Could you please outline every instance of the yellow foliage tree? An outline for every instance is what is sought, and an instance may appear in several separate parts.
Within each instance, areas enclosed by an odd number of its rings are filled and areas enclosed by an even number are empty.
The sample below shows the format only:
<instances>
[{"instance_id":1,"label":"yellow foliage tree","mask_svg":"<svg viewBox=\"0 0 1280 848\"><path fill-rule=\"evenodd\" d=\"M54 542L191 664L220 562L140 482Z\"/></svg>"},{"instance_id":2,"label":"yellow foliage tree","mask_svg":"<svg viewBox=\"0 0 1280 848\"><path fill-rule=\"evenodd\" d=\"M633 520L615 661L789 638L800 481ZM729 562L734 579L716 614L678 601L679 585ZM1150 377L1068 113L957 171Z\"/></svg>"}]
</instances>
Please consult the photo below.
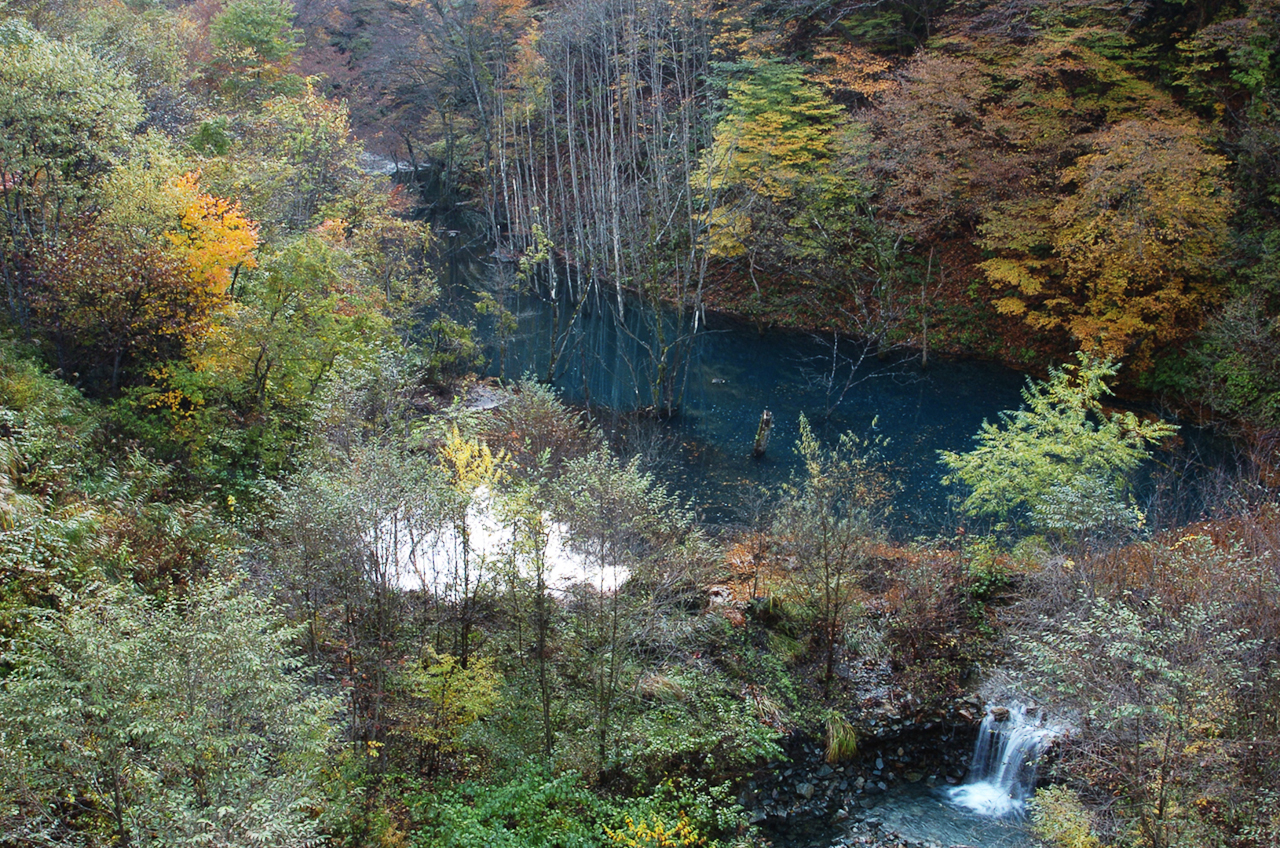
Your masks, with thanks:
<instances>
[{"instance_id":1,"label":"yellow foliage tree","mask_svg":"<svg viewBox=\"0 0 1280 848\"><path fill-rule=\"evenodd\" d=\"M816 41L812 63L816 66L810 77L834 93L853 93L867 98L889 90L893 84L888 75L893 66L889 61L855 45L843 43L833 37Z\"/></svg>"},{"instance_id":2,"label":"yellow foliage tree","mask_svg":"<svg viewBox=\"0 0 1280 848\"><path fill-rule=\"evenodd\" d=\"M717 124L712 145L690 179L694 193L703 204L708 246L714 256L732 258L744 254L752 229L752 216L773 205L793 201L804 183L823 180L832 160L834 129L843 110L806 78L802 67L776 61L755 62L748 77L729 85L729 113Z\"/></svg>"},{"instance_id":3,"label":"yellow foliage tree","mask_svg":"<svg viewBox=\"0 0 1280 848\"><path fill-rule=\"evenodd\" d=\"M1175 340L1194 328L1197 315L1218 296L1213 267L1226 243L1233 202L1225 180L1226 159L1208 152L1194 128L1167 121L1124 121L1097 135L1092 151L1061 172L1060 183L1068 192L1058 199L1036 198L999 205L982 227L982 246L997 254L981 265L993 285L1009 292L994 303L1002 313L1023 315L1033 327L1066 329L1084 349L1115 357L1135 353L1140 365L1146 362L1155 344Z\"/></svg>"},{"instance_id":4,"label":"yellow foliage tree","mask_svg":"<svg viewBox=\"0 0 1280 848\"><path fill-rule=\"evenodd\" d=\"M242 268L250 269L257 266L253 253L258 245L258 225L245 216L239 204L201 191L199 186L200 172L194 171L170 179L165 186L166 192L172 196L179 211L178 227L165 231L163 236L171 252L184 263L192 280L220 296L227 293L235 274Z\"/></svg>"},{"instance_id":5,"label":"yellow foliage tree","mask_svg":"<svg viewBox=\"0 0 1280 848\"><path fill-rule=\"evenodd\" d=\"M402 669L401 682L404 690L411 700L396 712L400 727L429 750L431 756L438 760L457 751L461 744L461 736L468 727L492 711L499 701L502 678L492 657L474 658L465 665L456 657L447 653L438 653L429 647L425 658Z\"/></svg>"},{"instance_id":6,"label":"yellow foliage tree","mask_svg":"<svg viewBox=\"0 0 1280 848\"><path fill-rule=\"evenodd\" d=\"M185 272L192 283L216 299L226 296L236 272L257 267L255 252L260 242L258 224L246 216L239 203L204 191L201 170L189 170L189 164L162 133L152 132L139 138L132 160L106 176L100 195L101 211L98 220L106 228L158 247Z\"/></svg>"},{"instance_id":7,"label":"yellow foliage tree","mask_svg":"<svg viewBox=\"0 0 1280 848\"><path fill-rule=\"evenodd\" d=\"M477 600L485 585L494 579L484 557L473 550L471 535L473 527L472 505L478 501L483 508L490 497L488 490L504 478L505 451L494 453L487 445L475 438L463 436L455 425L441 448L442 465L451 486L442 499L443 518L453 530L455 545L446 579L447 591L454 595L457 612L457 649L460 663L465 669L471 660L471 634L478 617Z\"/></svg>"},{"instance_id":8,"label":"yellow foliage tree","mask_svg":"<svg viewBox=\"0 0 1280 848\"><path fill-rule=\"evenodd\" d=\"M476 439L464 437L455 425L442 448L441 453L445 465L451 476L451 482L458 491L469 497L481 486L488 486L500 481L504 474L502 467L506 458L505 450L494 454L488 446Z\"/></svg>"}]
</instances>

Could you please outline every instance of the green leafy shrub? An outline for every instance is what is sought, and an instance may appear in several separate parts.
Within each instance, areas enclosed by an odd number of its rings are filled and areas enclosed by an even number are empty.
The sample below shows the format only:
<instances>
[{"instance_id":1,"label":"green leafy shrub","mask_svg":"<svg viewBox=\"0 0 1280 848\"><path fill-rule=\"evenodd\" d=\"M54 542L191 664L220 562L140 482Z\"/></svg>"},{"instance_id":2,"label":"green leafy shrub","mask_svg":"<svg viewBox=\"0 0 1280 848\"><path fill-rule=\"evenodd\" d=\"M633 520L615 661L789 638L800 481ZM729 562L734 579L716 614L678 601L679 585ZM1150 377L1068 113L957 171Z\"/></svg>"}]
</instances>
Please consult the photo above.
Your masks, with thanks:
<instances>
[{"instance_id":1,"label":"green leafy shrub","mask_svg":"<svg viewBox=\"0 0 1280 848\"><path fill-rule=\"evenodd\" d=\"M1101 843L1093 833L1090 813L1075 792L1065 786L1059 785L1045 788L1038 791L1029 803L1032 819L1032 828L1037 837L1055 848L1101 848Z\"/></svg>"},{"instance_id":2,"label":"green leafy shrub","mask_svg":"<svg viewBox=\"0 0 1280 848\"><path fill-rule=\"evenodd\" d=\"M451 789L419 792L407 800L415 825L410 844L418 848L584 848L611 848L635 839L638 846L718 846L715 835L736 832L744 825L743 814L728 784L713 786L698 780L664 781L646 796L615 799L596 794L584 786L580 773L571 770L554 776L540 766L525 765L503 783L468 782Z\"/></svg>"},{"instance_id":3,"label":"green leafy shrub","mask_svg":"<svg viewBox=\"0 0 1280 848\"><path fill-rule=\"evenodd\" d=\"M424 330L415 351L420 359L422 369L427 379L433 382L442 382L457 378L480 367L483 360L482 348L475 339L475 327L463 325L445 315L431 322Z\"/></svg>"},{"instance_id":4,"label":"green leafy shrub","mask_svg":"<svg viewBox=\"0 0 1280 848\"><path fill-rule=\"evenodd\" d=\"M499 446L506 451L517 469L516 473L553 475L561 471L568 462L585 457L602 447L602 436L598 430L586 424L581 413L570 409L562 403L553 388L527 378L518 382L489 422L487 438L496 450Z\"/></svg>"},{"instance_id":5,"label":"green leafy shrub","mask_svg":"<svg viewBox=\"0 0 1280 848\"><path fill-rule=\"evenodd\" d=\"M681 822L686 826L680 829L685 842L674 839L668 841L673 846L696 845L719 845L709 837L737 833L746 829L745 810L737 803L731 783L713 785L702 780L674 779L661 782L649 795L613 801L613 828L617 828L629 818L635 822L661 822L670 834ZM661 846L661 841L651 840Z\"/></svg>"},{"instance_id":6,"label":"green leafy shrub","mask_svg":"<svg viewBox=\"0 0 1280 848\"><path fill-rule=\"evenodd\" d=\"M965 544L963 566L968 592L975 601L988 601L1009 587L1012 575L1007 556L1000 551L998 543L992 536L974 537Z\"/></svg>"},{"instance_id":7,"label":"green leafy shrub","mask_svg":"<svg viewBox=\"0 0 1280 848\"><path fill-rule=\"evenodd\" d=\"M1069 535L1100 526L1135 526L1142 519L1127 499L1130 475L1150 456L1147 447L1173 434L1177 428L1165 422L1142 420L1131 412L1104 413L1101 398L1111 392L1104 381L1118 372L1117 364L1080 352L1078 364L1052 369L1049 381L1029 383L1023 394L1026 407L1001 413L998 425L986 421L975 438L978 446L966 453L940 451L941 462L950 470L943 482L968 487L961 509L969 515L1028 521L1035 526Z\"/></svg>"},{"instance_id":8,"label":"green leafy shrub","mask_svg":"<svg viewBox=\"0 0 1280 848\"><path fill-rule=\"evenodd\" d=\"M652 785L663 778L675 775L705 778L713 781L744 772L761 762L781 756L779 731L763 723L753 704L739 697L719 675L701 669L671 674L686 694L684 699L656 702L634 719L624 733L617 765L642 785Z\"/></svg>"},{"instance_id":9,"label":"green leafy shrub","mask_svg":"<svg viewBox=\"0 0 1280 848\"><path fill-rule=\"evenodd\" d=\"M285 848L314 844L321 758L327 751L336 702L309 692L286 646L293 634L282 627L278 612L237 581L212 579L193 585L186 597L159 604L119 586L61 598L64 611L37 616L4 659L15 669L0 688L0 793L12 806L0 814L0 843L43 842L51 829L99 835L87 843L150 846L205 844L252 844Z\"/></svg>"},{"instance_id":10,"label":"green leafy shrub","mask_svg":"<svg viewBox=\"0 0 1280 848\"><path fill-rule=\"evenodd\" d=\"M410 843L417 848L471 848L482 845L488 848L596 848L603 843L603 834L598 823L608 816L604 803L583 785L577 773L569 772L553 777L542 768L529 766L522 769L508 781L498 785L468 782L454 789L420 794L409 799L409 806L417 826Z\"/></svg>"},{"instance_id":11,"label":"green leafy shrub","mask_svg":"<svg viewBox=\"0 0 1280 848\"><path fill-rule=\"evenodd\" d=\"M201 122L190 141L191 147L197 152L205 156L225 156L231 149L231 137L229 131L229 121L224 115L217 118Z\"/></svg>"},{"instance_id":12,"label":"green leafy shrub","mask_svg":"<svg viewBox=\"0 0 1280 848\"><path fill-rule=\"evenodd\" d=\"M65 487L84 473L84 461L96 428L88 407L77 390L47 374L38 364L21 355L18 346L9 340L0 340L0 439L6 447L5 469L10 484L26 490L48 493Z\"/></svg>"}]
</instances>

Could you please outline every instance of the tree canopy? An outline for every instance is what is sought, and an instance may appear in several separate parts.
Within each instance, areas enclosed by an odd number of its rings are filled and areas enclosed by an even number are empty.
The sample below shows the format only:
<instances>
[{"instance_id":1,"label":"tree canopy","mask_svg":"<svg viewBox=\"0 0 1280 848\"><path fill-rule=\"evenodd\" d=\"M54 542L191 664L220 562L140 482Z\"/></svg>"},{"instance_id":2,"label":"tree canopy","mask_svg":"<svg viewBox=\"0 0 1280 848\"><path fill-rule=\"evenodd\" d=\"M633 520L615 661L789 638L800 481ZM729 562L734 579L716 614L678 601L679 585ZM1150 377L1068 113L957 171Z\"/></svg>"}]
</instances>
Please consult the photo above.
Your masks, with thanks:
<instances>
[{"instance_id":1,"label":"tree canopy","mask_svg":"<svg viewBox=\"0 0 1280 848\"><path fill-rule=\"evenodd\" d=\"M298 663L290 656L289 637L271 606L236 582L211 578L198 584L187 597L160 603L120 587L95 588L65 602L65 611L42 615L4 657L13 670L0 689L0 783L11 806L0 813L5 838L61 845L82 844L67 831L68 818L81 832L102 834L100 844L174 845L204 842L296 846L315 844L316 828L308 809L319 799L322 758L328 751L335 702L308 694Z\"/></svg>"},{"instance_id":2,"label":"tree canopy","mask_svg":"<svg viewBox=\"0 0 1280 848\"><path fill-rule=\"evenodd\" d=\"M961 508L970 515L1028 520L1052 530L1077 531L1113 523L1135 523L1139 519L1126 499L1131 475L1149 455L1148 447L1173 434L1176 428L1165 422L1140 418L1132 412L1105 412L1101 400L1110 392L1104 380L1117 374L1117 364L1082 352L1076 364L1053 369L1047 382L1030 381L1023 393L1026 407L1001 413L999 423L985 422L974 440L978 446L965 453L942 451L940 457L949 472L943 483L961 483L968 489Z\"/></svg>"}]
</instances>

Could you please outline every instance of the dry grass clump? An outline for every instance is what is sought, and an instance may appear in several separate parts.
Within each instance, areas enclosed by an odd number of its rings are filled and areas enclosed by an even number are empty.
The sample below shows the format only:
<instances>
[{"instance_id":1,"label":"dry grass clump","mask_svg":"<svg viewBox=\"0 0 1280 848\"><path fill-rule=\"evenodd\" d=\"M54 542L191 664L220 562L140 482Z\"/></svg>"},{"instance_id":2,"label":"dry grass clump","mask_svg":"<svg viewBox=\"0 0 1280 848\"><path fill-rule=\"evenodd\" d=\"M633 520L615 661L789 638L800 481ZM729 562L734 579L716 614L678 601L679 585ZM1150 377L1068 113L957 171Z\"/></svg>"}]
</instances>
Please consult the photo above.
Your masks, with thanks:
<instances>
[{"instance_id":1,"label":"dry grass clump","mask_svg":"<svg viewBox=\"0 0 1280 848\"><path fill-rule=\"evenodd\" d=\"M827 763L834 764L850 759L857 754L858 742L856 730L844 716L838 713L831 713L826 720L826 735L825 758Z\"/></svg>"}]
</instances>

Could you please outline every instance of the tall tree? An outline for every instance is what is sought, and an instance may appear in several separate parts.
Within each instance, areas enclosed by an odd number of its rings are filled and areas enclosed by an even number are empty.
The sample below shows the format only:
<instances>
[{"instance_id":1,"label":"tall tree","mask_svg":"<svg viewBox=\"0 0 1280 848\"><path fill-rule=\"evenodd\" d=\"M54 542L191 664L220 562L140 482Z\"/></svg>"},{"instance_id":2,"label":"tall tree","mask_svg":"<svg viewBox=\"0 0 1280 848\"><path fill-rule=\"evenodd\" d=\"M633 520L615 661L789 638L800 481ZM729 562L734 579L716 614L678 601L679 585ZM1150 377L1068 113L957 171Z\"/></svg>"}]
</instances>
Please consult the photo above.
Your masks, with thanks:
<instances>
[{"instance_id":1,"label":"tall tree","mask_svg":"<svg viewBox=\"0 0 1280 848\"><path fill-rule=\"evenodd\" d=\"M8 801L0 825L6 841L62 845L256 844L282 847L312 845L318 833L313 813L336 704L307 690L289 650L290 633L275 610L240 583L212 577L194 586L188 597L158 603L121 588L96 588L77 598L68 597L65 611L38 617L5 658L15 670L0 684L0 784Z\"/></svg>"},{"instance_id":2,"label":"tall tree","mask_svg":"<svg viewBox=\"0 0 1280 848\"><path fill-rule=\"evenodd\" d=\"M981 265L997 287L1011 292L995 302L999 311L1024 315L1033 326L1064 328L1087 349L1113 356L1135 353L1144 365L1155 345L1186 337L1206 308L1221 295L1215 283L1216 262L1225 247L1233 204L1225 179L1226 159L1208 152L1193 128L1167 123L1125 121L1097 135L1092 150L1062 172L1061 182L1070 192L1054 206L1042 201L1009 204L994 211L983 227L983 246L1005 253Z\"/></svg>"},{"instance_id":3,"label":"tall tree","mask_svg":"<svg viewBox=\"0 0 1280 848\"><path fill-rule=\"evenodd\" d=\"M222 175L223 185L217 193L241 198L250 214L261 223L267 236L298 232L331 219L353 222L380 198L359 195L371 181L358 169L362 147L353 135L346 103L325 98L310 82L301 91L269 98L247 126L245 145L230 174ZM229 176L235 184L226 185Z\"/></svg>"},{"instance_id":4,"label":"tall tree","mask_svg":"<svg viewBox=\"0 0 1280 848\"><path fill-rule=\"evenodd\" d=\"M1000 414L1000 423L985 422L974 440L978 446L966 453L942 451L939 459L950 470L943 483L963 483L968 490L961 509L971 515L1031 520L1039 526L1065 533L1089 532L1118 524L1128 527L1139 522L1129 498L1130 476L1149 455L1148 446L1173 434L1176 428L1166 422L1142 420L1132 413L1105 413L1101 399L1110 392L1105 381L1119 370L1115 362L1080 353L1077 364L1053 369L1047 382L1030 382L1022 394L1027 406Z\"/></svg>"},{"instance_id":5,"label":"tall tree","mask_svg":"<svg viewBox=\"0 0 1280 848\"><path fill-rule=\"evenodd\" d=\"M555 489L555 513L563 519L570 548L580 554L581 575L567 575L575 584L568 594L573 604L568 624L575 637L571 643L584 662L585 672L574 673L585 689L590 711L588 731L594 744L594 767L600 771L614 765L623 717L622 696L635 679L635 644L662 644L667 615L701 585L706 546L689 513L651 475L641 471L636 459L625 465L603 450L569 462Z\"/></svg>"},{"instance_id":6,"label":"tall tree","mask_svg":"<svg viewBox=\"0 0 1280 848\"><path fill-rule=\"evenodd\" d=\"M738 257L777 221L771 219L769 207L798 199L808 183L815 183L831 171L835 153L834 147L835 125L844 111L833 103L817 85L806 79L803 67L776 60L761 60L748 65L743 79L729 83L727 113L717 124L713 142L691 180L697 197L706 204L719 194L723 198L707 212L709 247L713 256ZM752 216L764 219L753 224Z\"/></svg>"},{"instance_id":7,"label":"tall tree","mask_svg":"<svg viewBox=\"0 0 1280 848\"><path fill-rule=\"evenodd\" d=\"M292 26L296 13L292 0L232 0L210 21L210 35L215 51L215 65L223 76L222 85L235 92L270 91L272 85L282 78L294 54L301 44L301 32Z\"/></svg>"},{"instance_id":8,"label":"tall tree","mask_svg":"<svg viewBox=\"0 0 1280 848\"><path fill-rule=\"evenodd\" d=\"M0 199L5 215L0 234L0 263L10 319L24 325L27 317L26 288L32 255L55 238L65 220L79 213L78 205L112 164L118 161L130 144L132 133L142 118L142 109L131 79L81 48L51 40L10 19L0 24L0 147Z\"/></svg>"},{"instance_id":9,"label":"tall tree","mask_svg":"<svg viewBox=\"0 0 1280 848\"><path fill-rule=\"evenodd\" d=\"M393 77L397 121L411 158L416 164L424 154L439 168L433 203L448 209L463 202L479 213L495 237L504 211L500 202L499 99L516 44L532 20L525 0L464 0L460 2L418 0L405 6L404 54L394 65Z\"/></svg>"},{"instance_id":10,"label":"tall tree","mask_svg":"<svg viewBox=\"0 0 1280 848\"><path fill-rule=\"evenodd\" d=\"M864 442L852 433L843 434L834 450L822 447L805 417L800 418L800 439L796 447L804 464L804 474L787 487L785 498L776 516L776 531L796 560L793 584L801 602L811 613L822 658L824 694L830 695L845 627L856 608L859 591L859 574L869 563L872 549L879 540L888 502L889 482L879 464L877 444Z\"/></svg>"},{"instance_id":11,"label":"tall tree","mask_svg":"<svg viewBox=\"0 0 1280 848\"><path fill-rule=\"evenodd\" d=\"M180 217L176 226L163 233L172 252L182 259L193 282L206 288L216 296L228 295L234 279L241 270L257 267L253 253L258 245L258 225L246 218L238 203L211 195L200 190L198 172L191 172L169 180L166 185L180 205Z\"/></svg>"},{"instance_id":12,"label":"tall tree","mask_svg":"<svg viewBox=\"0 0 1280 848\"><path fill-rule=\"evenodd\" d=\"M158 245L139 244L129 237L103 227L91 219L84 219L67 228L62 238L38 254L36 278L28 285L32 325L52 342L56 360L65 378L114 394L127 376L141 376L135 369L179 356L206 331L212 312L222 299L218 292L195 280L178 262L163 253Z\"/></svg>"},{"instance_id":13,"label":"tall tree","mask_svg":"<svg viewBox=\"0 0 1280 848\"><path fill-rule=\"evenodd\" d=\"M306 622L305 643L314 662L326 664L344 680L349 717L344 731L354 753L368 752L368 743L383 744L397 719L392 712L393 693L401 687L395 669L406 657L419 673L441 658L434 653L439 629L439 607L446 599L432 596L438 586L431 568L447 486L425 455L409 453L402 441L390 438L346 446L331 445L328 455L318 452L296 478L297 487L286 494L265 543L268 558L281 567L283 588L294 605L293 617ZM416 603L406 590L418 590L427 614Z\"/></svg>"},{"instance_id":14,"label":"tall tree","mask_svg":"<svg viewBox=\"0 0 1280 848\"><path fill-rule=\"evenodd\" d=\"M1222 603L1196 603L1177 609L1155 597L1141 603L1128 595L1123 601L1083 598L1057 621L1042 620L1042 630L1017 639L1019 652L1032 673L1025 682L1050 708L1064 712L1078 710L1089 717L1078 738L1064 746L1064 758L1072 770L1091 784L1089 792L1114 810L1116 831L1127 831L1125 838L1151 848L1210 843L1223 837L1217 819L1230 821L1233 815L1222 812L1223 781L1233 780L1231 726L1236 703L1254 683L1245 657L1258 646L1245 630L1230 629L1231 614Z\"/></svg>"},{"instance_id":15,"label":"tall tree","mask_svg":"<svg viewBox=\"0 0 1280 848\"><path fill-rule=\"evenodd\" d=\"M688 340L700 321L707 262L692 209L690 178L697 164L695 151L707 140L709 128L703 103L709 66L709 31L702 7L659 0L576 0L548 18L522 42L508 97L501 100L503 203L510 219L509 242L513 254L534 251L539 229L554 248L535 269L537 281L561 308L561 320L570 325L589 296L609 295L606 302L621 313L627 310L625 291L637 292L644 304L638 316L648 332L619 340L619 348L633 345L640 360L610 363L639 375L641 404L668 411L678 405ZM683 307L673 322L653 308L658 299ZM564 337L551 339L553 351L563 348Z\"/></svg>"}]
</instances>

